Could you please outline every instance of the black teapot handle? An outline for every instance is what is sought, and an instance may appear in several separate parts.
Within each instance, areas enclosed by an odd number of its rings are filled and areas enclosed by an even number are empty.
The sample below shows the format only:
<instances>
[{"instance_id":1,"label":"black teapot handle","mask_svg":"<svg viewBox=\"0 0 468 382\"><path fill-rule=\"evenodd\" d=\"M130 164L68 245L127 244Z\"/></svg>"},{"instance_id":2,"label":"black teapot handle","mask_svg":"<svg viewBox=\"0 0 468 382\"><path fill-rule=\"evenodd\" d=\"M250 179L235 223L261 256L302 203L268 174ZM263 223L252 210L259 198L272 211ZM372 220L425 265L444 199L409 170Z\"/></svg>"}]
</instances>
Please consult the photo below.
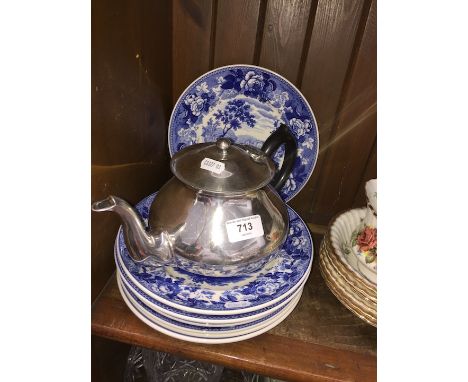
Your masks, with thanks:
<instances>
[{"instance_id":1,"label":"black teapot handle","mask_svg":"<svg viewBox=\"0 0 468 382\"><path fill-rule=\"evenodd\" d=\"M295 160L297 156L297 143L294 136L285 124L281 124L267 139L264 143L261 149L264 153L271 157L283 143L285 146L285 150L284 159L281 168L277 171L270 184L278 191L281 189L288 178L293 168Z\"/></svg>"}]
</instances>

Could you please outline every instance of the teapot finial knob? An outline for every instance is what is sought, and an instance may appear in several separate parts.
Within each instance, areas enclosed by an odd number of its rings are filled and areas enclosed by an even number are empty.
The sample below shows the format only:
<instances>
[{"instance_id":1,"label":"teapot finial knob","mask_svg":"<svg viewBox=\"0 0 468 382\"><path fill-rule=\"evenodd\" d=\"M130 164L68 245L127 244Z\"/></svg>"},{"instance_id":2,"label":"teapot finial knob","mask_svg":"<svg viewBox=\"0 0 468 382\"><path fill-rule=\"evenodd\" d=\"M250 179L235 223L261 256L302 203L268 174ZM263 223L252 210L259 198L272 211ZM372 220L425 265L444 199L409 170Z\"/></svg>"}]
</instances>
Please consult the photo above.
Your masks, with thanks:
<instances>
[{"instance_id":1,"label":"teapot finial knob","mask_svg":"<svg viewBox=\"0 0 468 382\"><path fill-rule=\"evenodd\" d=\"M226 150L231 146L231 142L230 139L226 138L221 138L217 140L216 144L218 148L222 150Z\"/></svg>"}]
</instances>

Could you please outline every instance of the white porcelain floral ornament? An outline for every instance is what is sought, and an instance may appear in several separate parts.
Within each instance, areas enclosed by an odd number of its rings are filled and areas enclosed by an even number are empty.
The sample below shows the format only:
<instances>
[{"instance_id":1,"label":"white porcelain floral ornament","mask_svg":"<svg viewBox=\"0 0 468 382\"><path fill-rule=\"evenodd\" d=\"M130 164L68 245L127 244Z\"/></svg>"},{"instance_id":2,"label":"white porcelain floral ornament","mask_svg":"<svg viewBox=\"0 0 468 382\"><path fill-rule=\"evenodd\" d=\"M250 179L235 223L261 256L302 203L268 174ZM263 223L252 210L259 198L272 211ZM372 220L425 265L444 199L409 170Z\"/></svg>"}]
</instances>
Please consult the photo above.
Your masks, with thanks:
<instances>
[{"instance_id":1,"label":"white porcelain floral ornament","mask_svg":"<svg viewBox=\"0 0 468 382\"><path fill-rule=\"evenodd\" d=\"M364 225L375 228L377 227L377 179L372 179L367 182L365 186L366 195L367 201L367 211L366 216L364 220Z\"/></svg>"}]
</instances>

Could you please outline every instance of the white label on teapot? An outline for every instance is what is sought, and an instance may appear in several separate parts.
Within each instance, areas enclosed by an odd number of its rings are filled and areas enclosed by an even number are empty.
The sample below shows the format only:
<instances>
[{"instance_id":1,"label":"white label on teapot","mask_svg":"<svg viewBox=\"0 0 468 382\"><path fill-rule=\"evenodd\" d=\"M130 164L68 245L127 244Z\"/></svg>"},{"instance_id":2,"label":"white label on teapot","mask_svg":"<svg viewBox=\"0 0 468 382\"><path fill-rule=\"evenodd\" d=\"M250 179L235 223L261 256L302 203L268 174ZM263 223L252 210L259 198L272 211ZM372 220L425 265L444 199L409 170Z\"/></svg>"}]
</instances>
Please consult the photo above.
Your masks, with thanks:
<instances>
[{"instance_id":1,"label":"white label on teapot","mask_svg":"<svg viewBox=\"0 0 468 382\"><path fill-rule=\"evenodd\" d=\"M204 158L201 163L200 169L201 168L207 170L208 170L217 174L221 174L224 170L225 168L225 164L221 162L208 158Z\"/></svg>"},{"instance_id":2,"label":"white label on teapot","mask_svg":"<svg viewBox=\"0 0 468 382\"><path fill-rule=\"evenodd\" d=\"M225 222L229 241L231 243L233 243L262 236L264 235L263 227L260 215L254 215L245 217L231 220Z\"/></svg>"}]
</instances>

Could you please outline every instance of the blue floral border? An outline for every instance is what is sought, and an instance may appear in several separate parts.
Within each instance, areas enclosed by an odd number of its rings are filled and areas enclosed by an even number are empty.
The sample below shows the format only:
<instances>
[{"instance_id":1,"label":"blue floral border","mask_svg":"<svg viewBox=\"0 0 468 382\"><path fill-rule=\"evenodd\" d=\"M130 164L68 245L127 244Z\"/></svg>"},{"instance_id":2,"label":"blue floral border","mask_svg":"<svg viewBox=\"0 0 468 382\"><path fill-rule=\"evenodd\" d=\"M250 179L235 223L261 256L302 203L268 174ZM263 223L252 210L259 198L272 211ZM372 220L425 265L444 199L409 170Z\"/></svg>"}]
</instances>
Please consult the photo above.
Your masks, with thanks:
<instances>
[{"instance_id":1,"label":"blue floral border","mask_svg":"<svg viewBox=\"0 0 468 382\"><path fill-rule=\"evenodd\" d=\"M291 200L305 185L313 172L318 156L319 139L316 119L306 99L294 85L278 74L265 68L251 65L230 65L213 70L203 75L190 84L177 101L170 118L168 133L169 152L171 156L189 144L202 143L196 139L196 129L190 127L199 123L199 118L208 112L213 102L217 101L217 96L207 84L207 81L217 82L222 91L240 92L244 95L259 102L265 102L271 99L274 93L276 98L280 87L292 98L284 101L285 111L280 118L287 123L297 140L299 153L291 175L279 193L285 201ZM223 111L218 110L214 115L223 128L222 135L230 138L236 141L236 136L233 132L243 123L248 126L253 126L255 121L249 111L250 104L234 99ZM220 133L212 123L203 127L204 141L212 141L219 137ZM279 163L285 153L279 149L274 158L275 162ZM252 138L252 142L238 142L260 146L264 142L259 142Z\"/></svg>"},{"instance_id":2,"label":"blue floral border","mask_svg":"<svg viewBox=\"0 0 468 382\"><path fill-rule=\"evenodd\" d=\"M185 316L189 319L192 318L210 320L218 320L221 322L224 320L229 320L245 318L265 312L269 310L274 310L277 306L282 304L298 291L295 290L273 305L257 310L251 312L233 315L215 315L217 316L203 314L193 313L177 309L162 303L150 296L134 283L130 279L125 273L125 272L118 260L119 259L115 259L117 268L118 268L120 277L131 287L125 286L127 289L131 288L131 291L137 295L139 300L146 300L162 309L176 314Z\"/></svg>"},{"instance_id":3,"label":"blue floral border","mask_svg":"<svg viewBox=\"0 0 468 382\"><path fill-rule=\"evenodd\" d=\"M125 290L138 304L141 307L153 316L158 318L171 324L184 328L194 330L213 332L220 332L238 330L250 327L261 323L272 318L281 312L284 308L288 307L288 304L282 307L268 315L257 320L251 322L229 326L218 327L193 325L187 323L181 322L166 316L154 310L146 305L131 291L124 285L122 286Z\"/></svg>"}]
</instances>

